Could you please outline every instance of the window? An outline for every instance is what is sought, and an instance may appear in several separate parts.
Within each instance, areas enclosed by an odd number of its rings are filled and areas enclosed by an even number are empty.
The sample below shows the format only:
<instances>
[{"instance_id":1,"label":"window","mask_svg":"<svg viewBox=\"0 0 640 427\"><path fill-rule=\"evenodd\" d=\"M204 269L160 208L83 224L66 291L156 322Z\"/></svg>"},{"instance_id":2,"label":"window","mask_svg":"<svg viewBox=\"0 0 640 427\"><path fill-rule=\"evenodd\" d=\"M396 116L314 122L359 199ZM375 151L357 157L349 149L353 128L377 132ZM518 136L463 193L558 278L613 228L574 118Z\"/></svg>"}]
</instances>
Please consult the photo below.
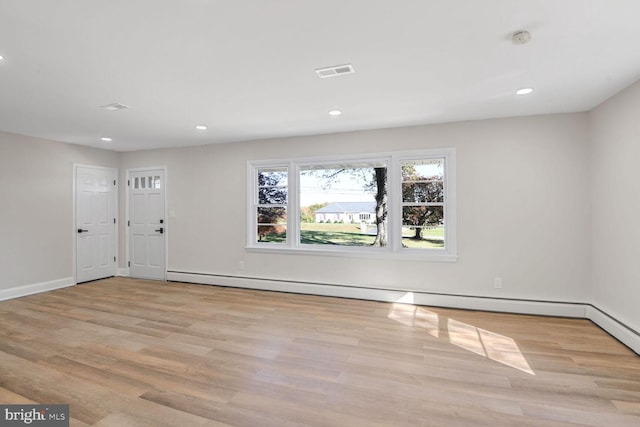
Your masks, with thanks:
<instances>
[{"instance_id":1,"label":"window","mask_svg":"<svg viewBox=\"0 0 640 427\"><path fill-rule=\"evenodd\" d=\"M378 238L377 225L363 229L359 221L353 221L354 215L370 223L371 213L375 212L378 191L386 191L387 161L360 162L342 162L338 164L316 163L299 166L297 176L299 187L298 205L301 212L308 212L313 221L300 223L299 237L296 243L301 246L308 245L342 246L353 247L386 246L386 238ZM386 218L379 227L386 227Z\"/></svg>"},{"instance_id":2,"label":"window","mask_svg":"<svg viewBox=\"0 0 640 427\"><path fill-rule=\"evenodd\" d=\"M296 159L284 161L248 161L248 198L251 211L248 223L248 249L255 250L302 251L332 255L378 256L423 259L454 260L456 255L455 178L455 152L452 148L412 152L399 152L373 156Z\"/></svg>"},{"instance_id":3,"label":"window","mask_svg":"<svg viewBox=\"0 0 640 427\"><path fill-rule=\"evenodd\" d=\"M147 177L134 177L134 189L143 189L147 188L146 185L148 181L148 189L161 189L161 183L160 176L149 176L147 182Z\"/></svg>"},{"instance_id":4,"label":"window","mask_svg":"<svg viewBox=\"0 0 640 427\"><path fill-rule=\"evenodd\" d=\"M288 172L286 167L280 167L278 168L259 168L257 171L257 193L254 202L254 207L253 214L256 220L256 227L255 234L257 242L268 243L277 243L282 244L286 242L287 230L287 210L288 188L287 178Z\"/></svg>"},{"instance_id":5,"label":"window","mask_svg":"<svg viewBox=\"0 0 640 427\"><path fill-rule=\"evenodd\" d=\"M425 249L425 248L444 249L444 238L445 234L444 213L445 190L444 185L444 158L407 160L401 161L402 192L402 225L403 247Z\"/></svg>"}]
</instances>

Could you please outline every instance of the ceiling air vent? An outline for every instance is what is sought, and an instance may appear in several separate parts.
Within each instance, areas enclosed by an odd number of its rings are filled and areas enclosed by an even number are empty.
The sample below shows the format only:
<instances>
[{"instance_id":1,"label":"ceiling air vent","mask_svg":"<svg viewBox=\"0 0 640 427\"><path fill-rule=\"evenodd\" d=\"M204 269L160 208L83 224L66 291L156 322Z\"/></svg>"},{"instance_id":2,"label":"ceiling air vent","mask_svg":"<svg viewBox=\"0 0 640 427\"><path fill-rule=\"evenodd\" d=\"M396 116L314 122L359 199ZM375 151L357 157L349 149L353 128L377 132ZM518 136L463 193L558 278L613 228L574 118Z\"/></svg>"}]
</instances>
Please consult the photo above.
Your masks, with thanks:
<instances>
[{"instance_id":1,"label":"ceiling air vent","mask_svg":"<svg viewBox=\"0 0 640 427\"><path fill-rule=\"evenodd\" d=\"M101 106L99 107L110 111L116 111L126 109L130 108L129 107L123 104L117 103L111 103L113 104L109 104Z\"/></svg>"},{"instance_id":2,"label":"ceiling air vent","mask_svg":"<svg viewBox=\"0 0 640 427\"><path fill-rule=\"evenodd\" d=\"M328 67L315 69L316 74L321 78L333 77L342 75L351 74L355 72L354 67L350 64L346 64L342 65Z\"/></svg>"}]
</instances>

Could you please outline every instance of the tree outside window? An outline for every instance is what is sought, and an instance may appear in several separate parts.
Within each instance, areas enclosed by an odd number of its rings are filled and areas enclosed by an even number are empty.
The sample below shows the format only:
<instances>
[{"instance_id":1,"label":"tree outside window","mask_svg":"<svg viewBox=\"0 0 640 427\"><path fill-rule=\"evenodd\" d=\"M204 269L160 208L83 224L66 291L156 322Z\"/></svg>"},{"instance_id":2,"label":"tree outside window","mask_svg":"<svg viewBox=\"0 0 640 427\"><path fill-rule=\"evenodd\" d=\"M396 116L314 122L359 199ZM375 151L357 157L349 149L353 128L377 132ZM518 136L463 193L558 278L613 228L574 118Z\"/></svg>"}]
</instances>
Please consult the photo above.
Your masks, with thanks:
<instances>
[{"instance_id":1,"label":"tree outside window","mask_svg":"<svg viewBox=\"0 0 640 427\"><path fill-rule=\"evenodd\" d=\"M423 160L411 160L403 161L401 166L402 184L402 215L403 237L403 246L417 247L440 248L444 247L444 207L445 197L444 174L444 159L425 159ZM405 242L409 231L411 242Z\"/></svg>"},{"instance_id":2,"label":"tree outside window","mask_svg":"<svg viewBox=\"0 0 640 427\"><path fill-rule=\"evenodd\" d=\"M287 168L266 168L264 169L258 169L257 178L258 189L257 198L257 234L258 242L281 243L286 242L287 207L288 192L287 177Z\"/></svg>"}]
</instances>

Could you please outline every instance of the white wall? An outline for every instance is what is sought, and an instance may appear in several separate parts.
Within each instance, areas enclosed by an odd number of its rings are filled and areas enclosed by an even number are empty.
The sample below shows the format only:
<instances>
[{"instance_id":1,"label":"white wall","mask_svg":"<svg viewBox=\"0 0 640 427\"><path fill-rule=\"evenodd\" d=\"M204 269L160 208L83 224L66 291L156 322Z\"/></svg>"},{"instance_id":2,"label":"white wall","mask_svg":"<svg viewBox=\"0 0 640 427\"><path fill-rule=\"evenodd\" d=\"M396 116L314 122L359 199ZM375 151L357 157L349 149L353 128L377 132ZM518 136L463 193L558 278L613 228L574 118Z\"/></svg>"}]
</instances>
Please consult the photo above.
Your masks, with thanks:
<instances>
[{"instance_id":1,"label":"white wall","mask_svg":"<svg viewBox=\"0 0 640 427\"><path fill-rule=\"evenodd\" d=\"M72 277L73 219L73 163L118 167L120 154L112 152L0 132L0 297L11 294L2 291L10 289L46 283L68 283Z\"/></svg>"},{"instance_id":2,"label":"white wall","mask_svg":"<svg viewBox=\"0 0 640 427\"><path fill-rule=\"evenodd\" d=\"M470 122L257 141L190 148L122 153L121 174L130 167L168 166L168 206L177 216L168 220L169 242L169 270L360 286L427 291L466 295L581 302L589 299L590 253L588 126L586 113ZM384 260L322 256L249 253L245 250L246 235L246 160L409 150L432 147L457 147L457 161L459 260L453 263ZM493 277L503 277L503 290L493 289ZM238 271L238 261L245 261L246 271ZM124 194L122 190L120 205L124 216ZM124 253L124 237L121 233L121 253Z\"/></svg>"},{"instance_id":3,"label":"white wall","mask_svg":"<svg viewBox=\"0 0 640 427\"><path fill-rule=\"evenodd\" d=\"M640 81L607 101L589 114L592 140L591 151L591 185L593 236L592 266L593 270L593 303L598 307L635 330L640 332L640 122Z\"/></svg>"}]
</instances>

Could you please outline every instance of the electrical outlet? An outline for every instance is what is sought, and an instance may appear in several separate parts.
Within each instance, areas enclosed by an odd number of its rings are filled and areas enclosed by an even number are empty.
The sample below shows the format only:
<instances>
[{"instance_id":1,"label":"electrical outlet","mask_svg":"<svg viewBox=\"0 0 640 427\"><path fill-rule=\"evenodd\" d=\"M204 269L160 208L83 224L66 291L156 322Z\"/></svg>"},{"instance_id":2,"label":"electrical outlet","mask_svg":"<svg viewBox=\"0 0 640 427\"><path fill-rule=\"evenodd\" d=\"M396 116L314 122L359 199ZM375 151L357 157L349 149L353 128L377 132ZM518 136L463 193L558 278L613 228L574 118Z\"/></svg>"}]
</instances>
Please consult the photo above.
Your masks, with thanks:
<instances>
[{"instance_id":1,"label":"electrical outlet","mask_svg":"<svg viewBox=\"0 0 640 427\"><path fill-rule=\"evenodd\" d=\"M240 271L244 271L245 269L245 262L243 261L239 261L238 264L238 270Z\"/></svg>"},{"instance_id":2,"label":"electrical outlet","mask_svg":"<svg viewBox=\"0 0 640 427\"><path fill-rule=\"evenodd\" d=\"M497 289L502 289L503 286L502 279L503 278L497 277L495 278L494 279L494 288Z\"/></svg>"}]
</instances>

